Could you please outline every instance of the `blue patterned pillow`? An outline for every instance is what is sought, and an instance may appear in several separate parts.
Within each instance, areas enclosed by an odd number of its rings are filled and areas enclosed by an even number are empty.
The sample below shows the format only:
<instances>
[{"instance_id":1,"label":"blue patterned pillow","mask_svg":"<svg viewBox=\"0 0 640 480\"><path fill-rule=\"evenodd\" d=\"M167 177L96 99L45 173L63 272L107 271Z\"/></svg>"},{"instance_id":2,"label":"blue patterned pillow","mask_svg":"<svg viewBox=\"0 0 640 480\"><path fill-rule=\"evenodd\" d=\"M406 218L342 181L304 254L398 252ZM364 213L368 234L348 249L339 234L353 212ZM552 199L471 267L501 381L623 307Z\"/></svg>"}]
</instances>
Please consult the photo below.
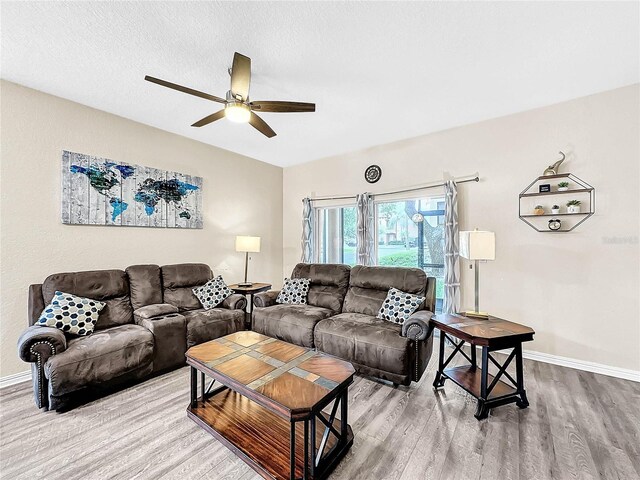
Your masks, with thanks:
<instances>
[{"instance_id":1,"label":"blue patterned pillow","mask_svg":"<svg viewBox=\"0 0 640 480\"><path fill-rule=\"evenodd\" d=\"M418 308L425 300L425 297L420 296L404 292L395 288L391 288L378 313L377 318L389 321L398 324L403 324Z\"/></svg>"},{"instance_id":2,"label":"blue patterned pillow","mask_svg":"<svg viewBox=\"0 0 640 480\"><path fill-rule=\"evenodd\" d=\"M284 284L276 299L276 303L283 304L307 304L307 296L310 286L311 279L307 278L296 278L294 279L286 279Z\"/></svg>"},{"instance_id":3,"label":"blue patterned pillow","mask_svg":"<svg viewBox=\"0 0 640 480\"><path fill-rule=\"evenodd\" d=\"M92 333L99 316L99 312L103 309L106 303L91 299L85 298L62 292L56 291L51 302L43 311L37 322L38 325L53 327L70 334L79 335L88 335Z\"/></svg>"}]
</instances>

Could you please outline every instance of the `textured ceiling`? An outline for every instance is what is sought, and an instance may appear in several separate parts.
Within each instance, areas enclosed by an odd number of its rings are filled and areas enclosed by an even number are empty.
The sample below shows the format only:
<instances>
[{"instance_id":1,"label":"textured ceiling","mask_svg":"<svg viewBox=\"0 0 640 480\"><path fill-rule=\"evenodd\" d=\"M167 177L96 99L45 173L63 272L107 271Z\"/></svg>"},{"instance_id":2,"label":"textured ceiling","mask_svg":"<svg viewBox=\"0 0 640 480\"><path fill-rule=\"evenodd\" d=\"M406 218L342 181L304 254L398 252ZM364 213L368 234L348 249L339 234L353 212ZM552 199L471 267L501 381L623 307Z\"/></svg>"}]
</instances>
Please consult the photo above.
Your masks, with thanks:
<instances>
[{"instance_id":1,"label":"textured ceiling","mask_svg":"<svg viewBox=\"0 0 640 480\"><path fill-rule=\"evenodd\" d=\"M3 2L1 6L1 76L8 80L277 165L286 166L550 104L639 82L639 2L563 3L463 3L157 2ZM189 124L219 109L217 104L142 81L147 74L224 97L229 87L228 70L235 50L253 58L251 98L255 100L287 100L316 102L318 112L303 114L261 114L279 135L269 140L248 125L223 121L198 129Z\"/></svg>"}]
</instances>

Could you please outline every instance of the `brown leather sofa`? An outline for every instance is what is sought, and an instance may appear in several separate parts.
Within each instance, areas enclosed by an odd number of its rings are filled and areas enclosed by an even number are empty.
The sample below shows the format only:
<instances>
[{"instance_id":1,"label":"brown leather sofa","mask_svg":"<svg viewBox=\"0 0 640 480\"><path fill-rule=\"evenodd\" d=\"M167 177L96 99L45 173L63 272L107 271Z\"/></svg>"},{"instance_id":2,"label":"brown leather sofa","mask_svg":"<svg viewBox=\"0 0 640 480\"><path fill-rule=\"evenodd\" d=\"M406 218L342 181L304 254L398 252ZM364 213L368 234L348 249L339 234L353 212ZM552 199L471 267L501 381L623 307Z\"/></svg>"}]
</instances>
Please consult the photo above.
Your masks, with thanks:
<instances>
[{"instance_id":1,"label":"brown leather sofa","mask_svg":"<svg viewBox=\"0 0 640 480\"><path fill-rule=\"evenodd\" d=\"M62 410L83 394L98 388L103 389L183 365L188 347L243 329L245 303L245 296L235 294L226 299L220 307L205 311L191 290L195 286L205 284L212 276L211 268L203 264L179 264L160 267L156 265L136 265L123 270L105 270L52 274L41 284L30 285L29 290L29 327L21 336L18 343L19 356L25 361L32 363L33 385L36 404L39 408ZM35 325L44 307L49 304L56 290L102 301L106 304L100 315L93 334L86 336L68 336L58 329Z\"/></svg>"},{"instance_id":2,"label":"brown leather sofa","mask_svg":"<svg viewBox=\"0 0 640 480\"><path fill-rule=\"evenodd\" d=\"M310 278L311 282L306 305L292 305L276 304L277 290L259 294L254 297L253 328L256 332L308 347L313 347L351 362L360 373L384 379L397 384L409 385L413 381L418 381L426 369L432 350L432 337L427 326L435 308L435 278L429 277L421 270L415 268L350 266L327 264L297 264L291 275L292 278ZM375 318L390 287L427 297L425 301L406 323L400 325Z\"/></svg>"}]
</instances>

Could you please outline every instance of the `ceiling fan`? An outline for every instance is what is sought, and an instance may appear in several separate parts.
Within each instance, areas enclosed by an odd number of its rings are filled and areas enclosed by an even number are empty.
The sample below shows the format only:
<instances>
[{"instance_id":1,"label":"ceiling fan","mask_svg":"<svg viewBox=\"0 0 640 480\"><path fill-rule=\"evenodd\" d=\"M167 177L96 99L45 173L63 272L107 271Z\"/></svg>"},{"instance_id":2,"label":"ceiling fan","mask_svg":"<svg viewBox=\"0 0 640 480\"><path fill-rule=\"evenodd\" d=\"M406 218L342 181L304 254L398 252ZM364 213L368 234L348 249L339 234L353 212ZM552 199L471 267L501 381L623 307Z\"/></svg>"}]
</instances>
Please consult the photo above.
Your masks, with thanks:
<instances>
[{"instance_id":1,"label":"ceiling fan","mask_svg":"<svg viewBox=\"0 0 640 480\"><path fill-rule=\"evenodd\" d=\"M224 108L192 124L193 127L201 127L225 117L234 122L243 123L247 122L266 136L270 138L277 135L269 125L254 112L284 113L315 112L315 103L280 101L249 101L249 91L251 75L251 58L235 52L232 66L229 70L231 78L231 86L225 99L150 76L145 76L145 80L192 95L223 104Z\"/></svg>"}]
</instances>

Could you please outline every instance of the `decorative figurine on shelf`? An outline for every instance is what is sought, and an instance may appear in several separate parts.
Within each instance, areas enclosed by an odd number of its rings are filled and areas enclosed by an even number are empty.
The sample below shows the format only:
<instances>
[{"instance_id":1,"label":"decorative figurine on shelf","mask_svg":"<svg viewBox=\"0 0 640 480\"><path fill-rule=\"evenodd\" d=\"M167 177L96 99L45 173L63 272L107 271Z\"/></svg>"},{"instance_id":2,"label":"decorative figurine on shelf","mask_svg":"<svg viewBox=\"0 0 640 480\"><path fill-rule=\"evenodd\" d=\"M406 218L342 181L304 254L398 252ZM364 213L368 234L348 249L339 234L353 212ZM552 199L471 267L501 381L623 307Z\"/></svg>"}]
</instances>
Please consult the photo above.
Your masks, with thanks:
<instances>
[{"instance_id":1,"label":"decorative figurine on shelf","mask_svg":"<svg viewBox=\"0 0 640 480\"><path fill-rule=\"evenodd\" d=\"M536 215L544 215L545 211L543 206L541 205L536 205L534 208L533 213Z\"/></svg>"},{"instance_id":2,"label":"decorative figurine on shelf","mask_svg":"<svg viewBox=\"0 0 640 480\"><path fill-rule=\"evenodd\" d=\"M560 207L557 205L553 205L551 209L552 214L559 214L560 212Z\"/></svg>"},{"instance_id":3,"label":"decorative figurine on shelf","mask_svg":"<svg viewBox=\"0 0 640 480\"><path fill-rule=\"evenodd\" d=\"M543 173L543 176L548 176L557 175L560 164L564 161L566 157L564 153L561 151L559 153L562 155L562 159L561 159L545 169Z\"/></svg>"},{"instance_id":4,"label":"decorative figurine on shelf","mask_svg":"<svg viewBox=\"0 0 640 480\"><path fill-rule=\"evenodd\" d=\"M581 201L577 200L570 200L567 204L567 213L573 213L571 214L580 213L580 209Z\"/></svg>"},{"instance_id":5,"label":"decorative figurine on shelf","mask_svg":"<svg viewBox=\"0 0 640 480\"><path fill-rule=\"evenodd\" d=\"M561 220L557 219L551 219L550 221L549 219L548 226L549 230L553 231L557 231L561 229Z\"/></svg>"}]
</instances>

